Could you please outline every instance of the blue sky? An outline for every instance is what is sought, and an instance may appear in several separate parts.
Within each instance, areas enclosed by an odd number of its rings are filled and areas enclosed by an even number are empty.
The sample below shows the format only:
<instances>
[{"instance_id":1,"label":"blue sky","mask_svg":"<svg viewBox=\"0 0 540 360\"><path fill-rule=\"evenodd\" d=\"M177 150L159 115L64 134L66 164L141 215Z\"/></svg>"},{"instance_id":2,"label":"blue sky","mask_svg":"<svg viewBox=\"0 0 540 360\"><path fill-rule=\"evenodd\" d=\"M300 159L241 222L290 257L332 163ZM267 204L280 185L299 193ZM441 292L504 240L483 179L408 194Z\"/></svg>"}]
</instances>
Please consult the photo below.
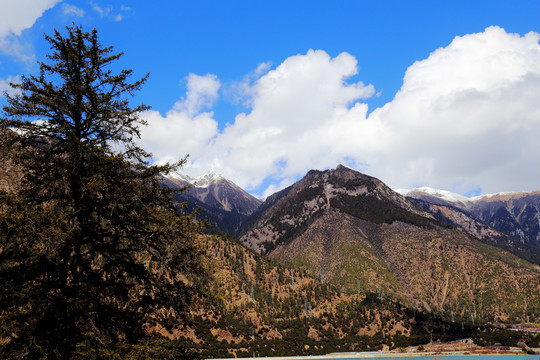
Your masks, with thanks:
<instances>
[{"instance_id":1,"label":"blue sky","mask_svg":"<svg viewBox=\"0 0 540 360\"><path fill-rule=\"evenodd\" d=\"M540 86L538 35L540 31L540 3L533 1L178 1L27 0L0 2L0 89L7 90L6 82L39 70L36 61L43 60L49 49L42 36L74 22L88 29L97 27L102 43L125 53L118 66L134 69L137 77L150 72L150 79L133 100L150 105L154 111L140 115L149 121L140 143L154 153L155 161L167 161L191 154L184 172L194 176L213 169L261 197L292 183L312 168L330 168L342 163L381 179L393 187L431 186L465 194L538 189L539 170L533 165L540 150L535 136L540 129L540 104L533 95Z\"/></svg>"}]
</instances>

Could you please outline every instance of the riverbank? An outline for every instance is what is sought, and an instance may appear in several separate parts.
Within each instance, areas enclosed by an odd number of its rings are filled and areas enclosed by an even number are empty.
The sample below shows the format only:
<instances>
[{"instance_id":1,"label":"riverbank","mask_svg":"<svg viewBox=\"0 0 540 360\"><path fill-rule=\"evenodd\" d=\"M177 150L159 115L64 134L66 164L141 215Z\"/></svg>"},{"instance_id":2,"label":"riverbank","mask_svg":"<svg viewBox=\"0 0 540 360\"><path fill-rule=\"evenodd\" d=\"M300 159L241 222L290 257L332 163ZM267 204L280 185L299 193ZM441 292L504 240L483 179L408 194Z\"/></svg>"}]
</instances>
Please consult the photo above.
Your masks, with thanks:
<instances>
[{"instance_id":1,"label":"riverbank","mask_svg":"<svg viewBox=\"0 0 540 360\"><path fill-rule=\"evenodd\" d=\"M426 357L435 359L444 356L453 356L457 357L468 356L502 356L506 355L513 356L528 356L536 358L540 358L540 355L534 355L526 353L517 348L513 348L511 349L497 351L473 352L464 351L448 352L418 352L414 353L392 352L363 352L341 353L323 355L301 356L267 357L259 357L255 353L253 357L247 358L237 358L237 360L246 360L256 358L268 360L326 360L337 359L348 360L359 359L382 358L397 358L420 357ZM230 360L230 358L225 359L210 359L213 360Z\"/></svg>"},{"instance_id":2,"label":"riverbank","mask_svg":"<svg viewBox=\"0 0 540 360\"><path fill-rule=\"evenodd\" d=\"M344 359L387 358L422 357L430 357L434 358L442 356L469 356L492 355L528 355L540 358L540 348L536 348L532 349L528 348L518 347L490 346L479 346L473 343L472 339L464 339L446 343L434 342L423 345L397 349L389 351L365 352L356 352L336 353L324 355L300 356L266 357L260 357L256 354L252 357L238 359L248 359L259 358L269 360L305 360ZM227 359L212 359L215 360L229 360Z\"/></svg>"}]
</instances>

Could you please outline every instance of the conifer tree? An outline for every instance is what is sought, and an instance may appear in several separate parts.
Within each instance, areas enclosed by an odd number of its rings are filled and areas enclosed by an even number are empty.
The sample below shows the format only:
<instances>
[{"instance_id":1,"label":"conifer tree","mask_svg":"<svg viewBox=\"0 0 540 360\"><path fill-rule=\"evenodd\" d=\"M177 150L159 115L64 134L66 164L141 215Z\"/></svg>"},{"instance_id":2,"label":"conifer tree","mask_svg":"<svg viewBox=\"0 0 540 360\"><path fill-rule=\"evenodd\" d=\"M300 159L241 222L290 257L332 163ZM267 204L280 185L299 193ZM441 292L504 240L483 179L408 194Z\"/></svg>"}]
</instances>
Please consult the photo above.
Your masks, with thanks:
<instances>
[{"instance_id":1,"label":"conifer tree","mask_svg":"<svg viewBox=\"0 0 540 360\"><path fill-rule=\"evenodd\" d=\"M147 79L129 82L133 70L112 71L111 65L123 54L113 54L113 47L104 47L98 40L97 31L85 32L76 25L67 28L66 36L55 30L54 35L45 37L52 47L46 62L41 62L39 75L22 76L20 84L12 84L19 94L7 97L1 128L15 136L3 136L2 142L17 154L15 161L24 172L18 192L0 192L0 315L2 350L4 356L70 358L90 348L98 358L100 349L109 349L120 342L134 342L144 335L144 325L150 319L161 321L166 314L181 318L194 290L188 279L199 267L194 237L197 227L191 217L180 215L171 197L172 191L160 186L160 178L182 164L184 160L172 165L156 166L149 163L149 154L135 144L143 121L138 114L149 107L142 105L131 107L128 101Z\"/></svg>"}]
</instances>

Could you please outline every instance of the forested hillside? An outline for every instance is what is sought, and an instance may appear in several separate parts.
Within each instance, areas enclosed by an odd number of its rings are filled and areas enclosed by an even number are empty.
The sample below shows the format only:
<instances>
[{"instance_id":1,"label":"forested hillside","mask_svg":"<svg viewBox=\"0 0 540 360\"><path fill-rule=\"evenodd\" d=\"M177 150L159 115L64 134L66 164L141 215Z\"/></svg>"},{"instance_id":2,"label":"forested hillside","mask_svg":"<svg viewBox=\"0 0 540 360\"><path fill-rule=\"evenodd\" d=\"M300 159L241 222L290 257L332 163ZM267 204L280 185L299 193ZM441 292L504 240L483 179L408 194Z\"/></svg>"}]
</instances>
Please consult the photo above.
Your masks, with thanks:
<instances>
[{"instance_id":1,"label":"forested hillside","mask_svg":"<svg viewBox=\"0 0 540 360\"><path fill-rule=\"evenodd\" d=\"M201 308L192 310L189 324L169 333L168 337L189 339L190 346L208 356L251 356L255 353L262 355L323 354L338 351L369 350L381 349L385 346L396 348L425 343L431 338L446 340L469 336L474 330L470 319L457 316L453 318L420 312L401 303L391 296L377 291L363 291L346 294L320 278L307 275L304 271L271 263L233 240L208 235L200 238L206 248L206 261L209 279L200 283L205 295Z\"/></svg>"}]
</instances>

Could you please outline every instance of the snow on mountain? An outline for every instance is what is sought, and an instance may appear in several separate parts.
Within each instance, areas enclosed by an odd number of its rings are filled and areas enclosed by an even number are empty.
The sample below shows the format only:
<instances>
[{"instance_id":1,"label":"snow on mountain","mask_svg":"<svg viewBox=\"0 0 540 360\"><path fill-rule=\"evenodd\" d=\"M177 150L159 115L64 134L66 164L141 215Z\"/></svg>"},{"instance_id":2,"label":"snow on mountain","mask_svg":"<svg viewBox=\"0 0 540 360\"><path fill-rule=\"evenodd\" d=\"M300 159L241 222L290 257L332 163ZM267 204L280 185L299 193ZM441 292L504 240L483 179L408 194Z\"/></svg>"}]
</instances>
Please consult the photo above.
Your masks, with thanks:
<instances>
[{"instance_id":1,"label":"snow on mountain","mask_svg":"<svg viewBox=\"0 0 540 360\"><path fill-rule=\"evenodd\" d=\"M189 183L195 187L200 188L204 188L209 187L212 183L216 183L220 181L225 179L223 176L211 170L209 172L196 177L192 177L188 175L178 174L171 175L173 178L184 181Z\"/></svg>"},{"instance_id":2,"label":"snow on mountain","mask_svg":"<svg viewBox=\"0 0 540 360\"><path fill-rule=\"evenodd\" d=\"M420 193L424 193L424 194L433 196L446 201L453 202L466 202L472 200L466 197L459 194L448 191L436 189L428 187L418 187L420 188L408 189L396 189L395 191L404 196L416 197L413 195Z\"/></svg>"},{"instance_id":3,"label":"snow on mountain","mask_svg":"<svg viewBox=\"0 0 540 360\"><path fill-rule=\"evenodd\" d=\"M478 201L488 201L493 200L500 201L510 199L510 198L524 196L529 194L536 193L537 192L518 191L520 192L501 192L490 194L485 194L469 198L471 199L469 200L474 202Z\"/></svg>"},{"instance_id":4,"label":"snow on mountain","mask_svg":"<svg viewBox=\"0 0 540 360\"><path fill-rule=\"evenodd\" d=\"M417 187L419 188L407 189L395 189L396 192L407 197L422 198L422 195L433 197L442 200L453 203L472 204L481 201L501 201L530 194L531 193L523 191L519 192L502 192L490 194L485 194L473 197L467 197L459 194L444 190L436 189L428 187Z\"/></svg>"}]
</instances>

